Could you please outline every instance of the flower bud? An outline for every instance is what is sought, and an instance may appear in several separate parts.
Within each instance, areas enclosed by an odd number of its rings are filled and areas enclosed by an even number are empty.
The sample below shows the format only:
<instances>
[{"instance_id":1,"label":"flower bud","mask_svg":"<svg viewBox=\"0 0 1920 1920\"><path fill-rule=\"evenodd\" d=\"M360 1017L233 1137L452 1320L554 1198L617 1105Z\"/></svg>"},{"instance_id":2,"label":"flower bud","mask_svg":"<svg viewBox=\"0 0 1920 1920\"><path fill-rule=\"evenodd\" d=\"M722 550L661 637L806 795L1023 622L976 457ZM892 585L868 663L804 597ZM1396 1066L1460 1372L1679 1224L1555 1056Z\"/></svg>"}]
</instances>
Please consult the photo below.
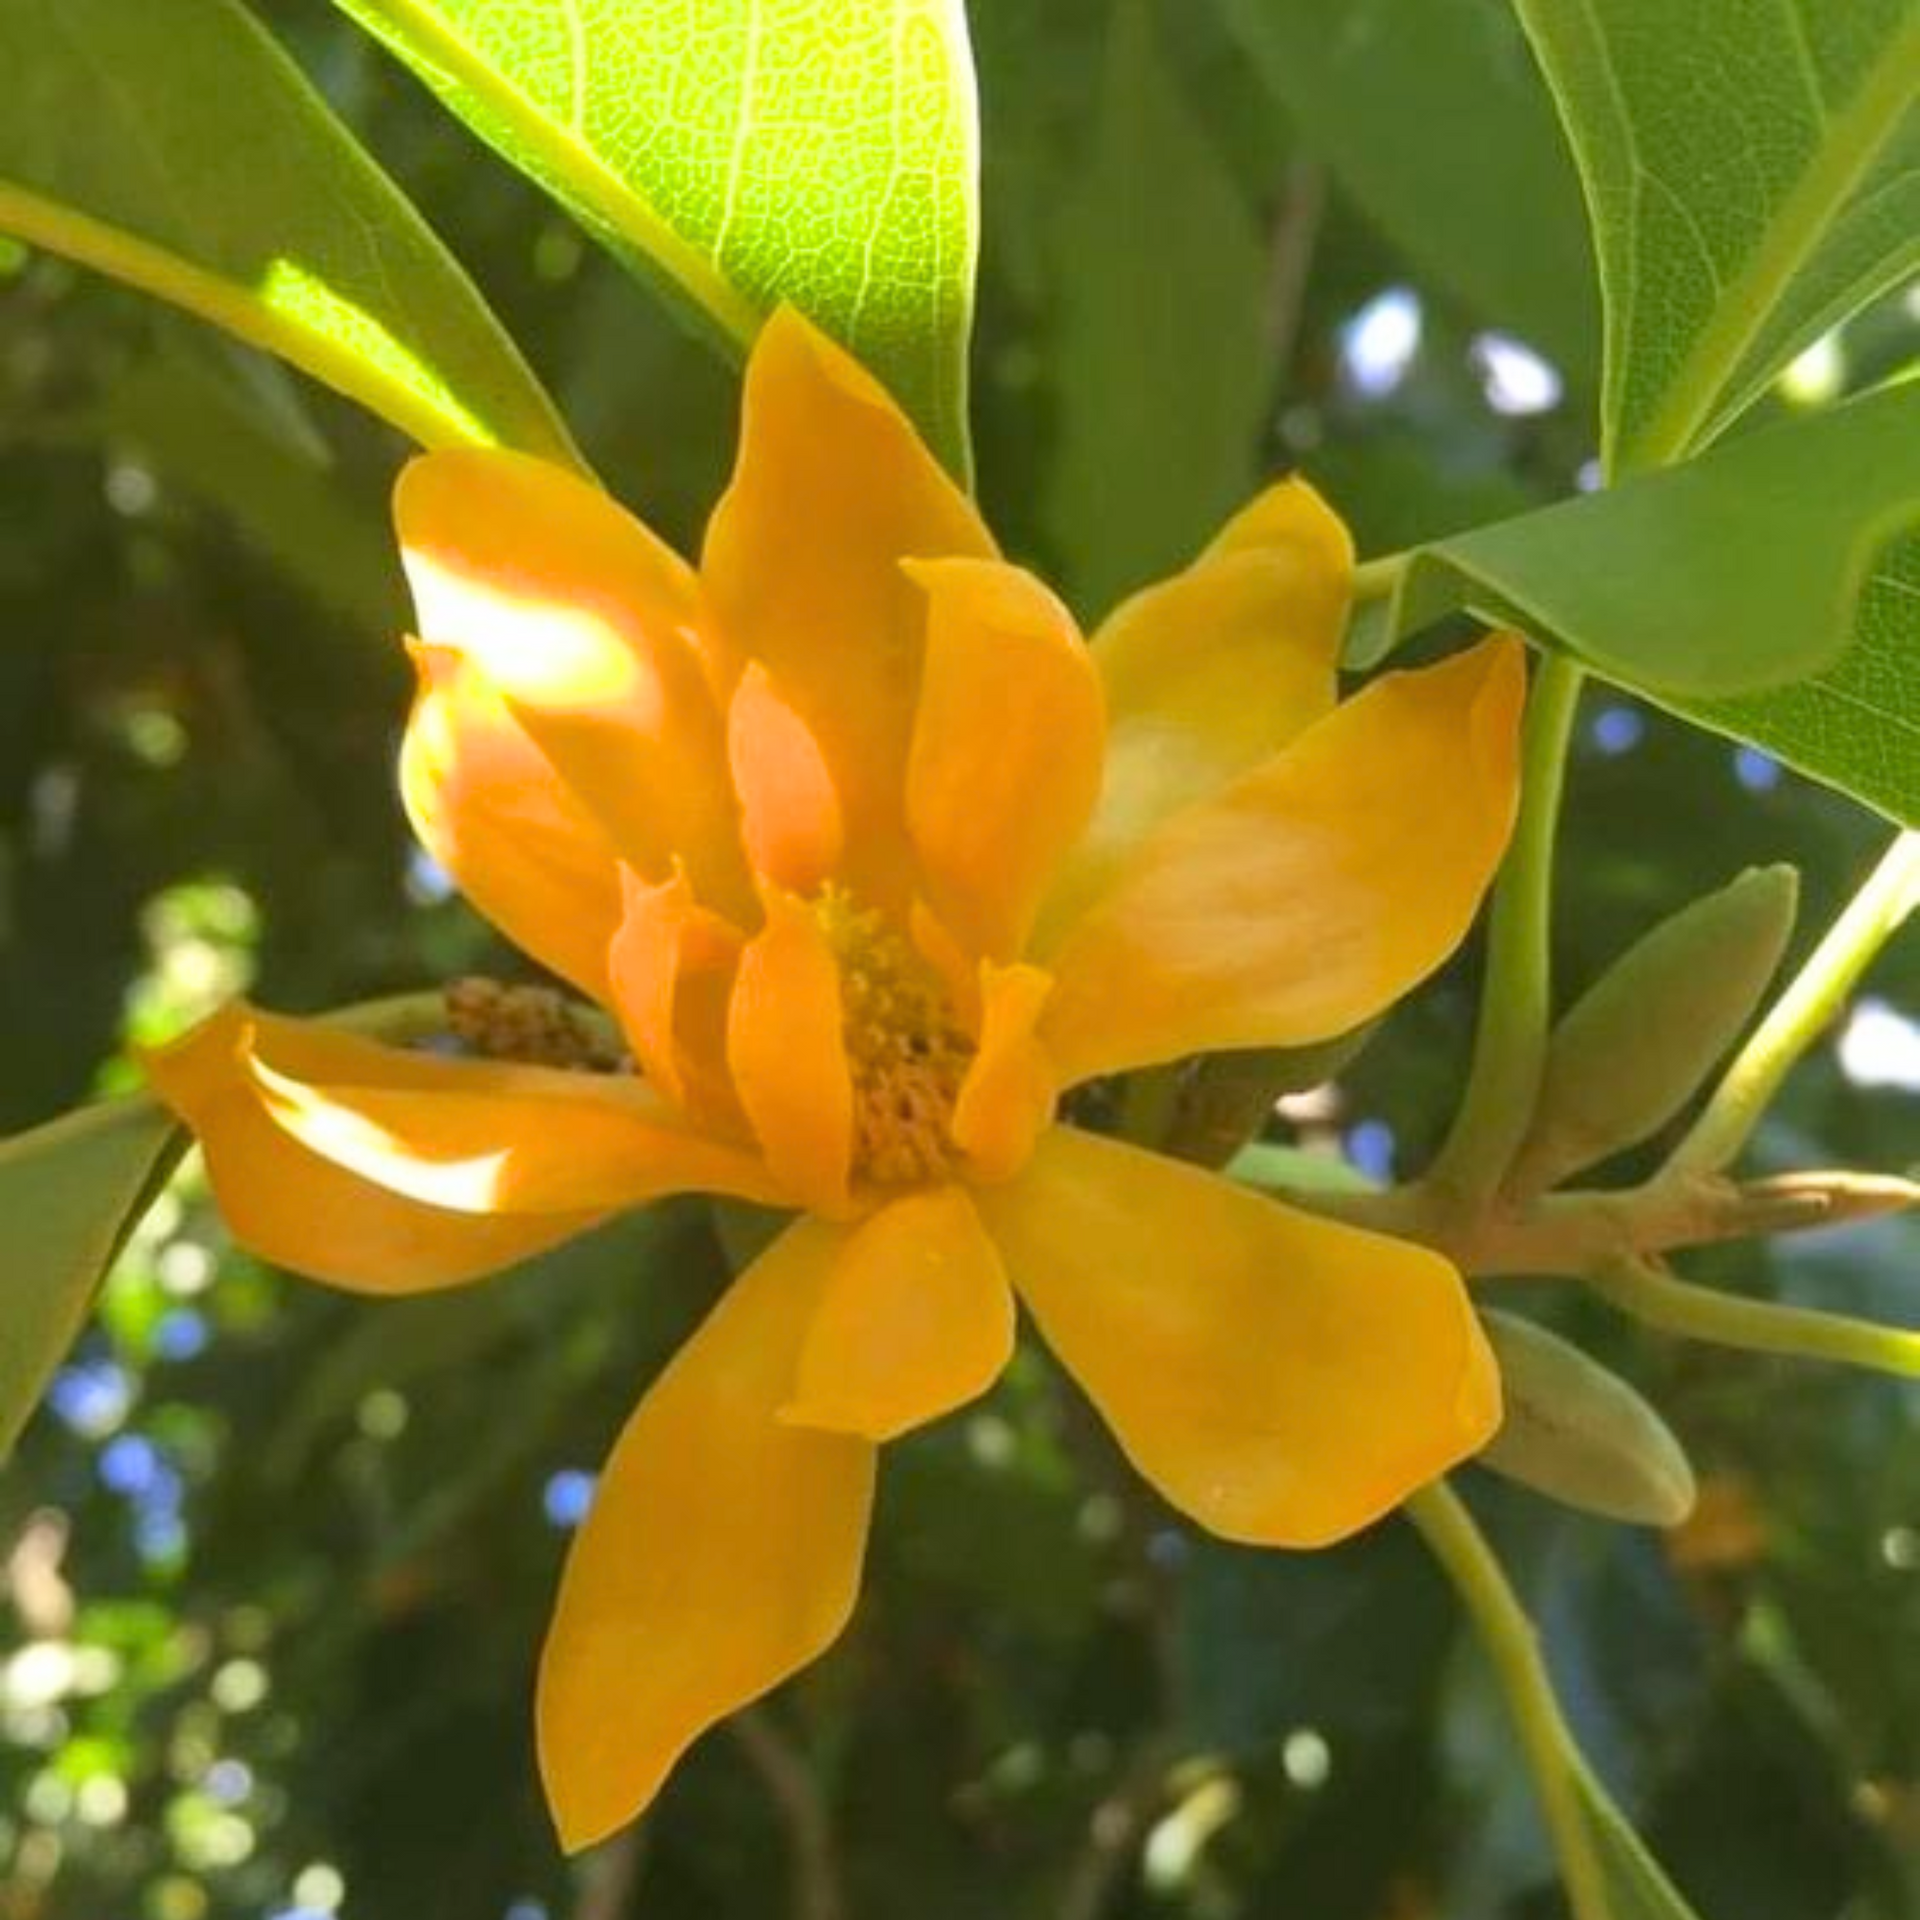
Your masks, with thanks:
<instances>
[{"instance_id":1,"label":"flower bud","mask_svg":"<svg viewBox=\"0 0 1920 1920\"><path fill-rule=\"evenodd\" d=\"M1478 1457L1481 1464L1569 1506L1615 1520L1667 1528L1681 1524L1693 1510L1696 1480L1683 1448L1663 1420L1634 1389L1579 1348L1525 1319L1488 1309L1480 1316L1501 1371L1506 1416L1500 1430Z\"/></svg>"},{"instance_id":2,"label":"flower bud","mask_svg":"<svg viewBox=\"0 0 1920 1920\"><path fill-rule=\"evenodd\" d=\"M1777 968L1794 923L1798 882L1793 868L1778 865L1747 870L1727 886L1688 905L1634 944L1562 1019L1551 1037L1535 1114L1507 1185L1518 1194L1531 1194L1654 1134L1685 1105L1748 1021Z\"/></svg>"}]
</instances>

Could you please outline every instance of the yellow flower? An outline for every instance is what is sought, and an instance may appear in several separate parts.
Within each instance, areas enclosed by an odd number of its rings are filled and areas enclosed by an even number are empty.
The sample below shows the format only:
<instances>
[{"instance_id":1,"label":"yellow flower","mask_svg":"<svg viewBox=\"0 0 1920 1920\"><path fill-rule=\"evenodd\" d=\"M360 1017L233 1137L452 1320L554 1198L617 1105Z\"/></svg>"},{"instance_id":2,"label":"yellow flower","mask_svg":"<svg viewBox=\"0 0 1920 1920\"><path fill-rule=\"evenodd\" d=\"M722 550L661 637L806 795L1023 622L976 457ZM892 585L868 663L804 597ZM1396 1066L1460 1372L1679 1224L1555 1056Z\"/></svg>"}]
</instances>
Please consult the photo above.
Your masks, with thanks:
<instances>
[{"instance_id":1,"label":"yellow flower","mask_svg":"<svg viewBox=\"0 0 1920 1920\"><path fill-rule=\"evenodd\" d=\"M1198 1523L1236 1541L1304 1546L1344 1536L1480 1445L1498 1419L1498 1382L1457 1274L1437 1256L1278 1206L1206 1173L1054 1121L1063 1087L1207 1050L1314 1043L1366 1021L1441 963L1463 935L1511 828L1523 669L1517 644L1498 639L1335 704L1334 658L1348 608L1352 551L1338 520L1299 482L1259 496L1191 568L1123 605L1088 646L1047 588L1009 562L879 385L797 316L767 325L748 370L739 460L695 571L589 484L531 458L494 451L434 453L405 471L395 508L422 633L402 787L422 840L505 934L616 1017L639 1075L430 1057L235 1005L148 1064L158 1090L198 1133L231 1230L260 1255L344 1287L389 1294L462 1283L663 1194L692 1189L799 1210L645 1396L614 1448L565 1572L538 1688L540 1759L564 1840L589 1843L643 1807L692 1738L823 1651L847 1621L859 1577L878 1444L980 1395L1009 1358L1017 1296L1146 1479Z\"/></svg>"}]
</instances>

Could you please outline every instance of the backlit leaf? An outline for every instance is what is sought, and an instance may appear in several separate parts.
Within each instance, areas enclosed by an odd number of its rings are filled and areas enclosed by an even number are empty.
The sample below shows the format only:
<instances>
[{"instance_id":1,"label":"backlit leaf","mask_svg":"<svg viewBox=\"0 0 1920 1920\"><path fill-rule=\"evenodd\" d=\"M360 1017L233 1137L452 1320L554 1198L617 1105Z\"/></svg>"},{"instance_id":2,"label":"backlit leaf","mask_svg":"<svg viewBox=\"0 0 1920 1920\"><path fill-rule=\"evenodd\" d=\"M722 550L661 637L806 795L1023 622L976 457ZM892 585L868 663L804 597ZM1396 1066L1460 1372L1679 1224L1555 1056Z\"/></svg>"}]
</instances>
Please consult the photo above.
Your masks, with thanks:
<instances>
[{"instance_id":1,"label":"backlit leaf","mask_svg":"<svg viewBox=\"0 0 1920 1920\"><path fill-rule=\"evenodd\" d=\"M1614 470L1666 463L1722 430L1800 349L1920 264L1920 0L1519 0L1519 9L1556 94L1586 184L1607 311L1603 438Z\"/></svg>"},{"instance_id":2,"label":"backlit leaf","mask_svg":"<svg viewBox=\"0 0 1920 1920\"><path fill-rule=\"evenodd\" d=\"M885 380L952 465L965 465L967 349L977 237L975 90L962 0L619 0L335 0L409 64L476 133L545 186L627 263L669 286L725 340L744 345L772 305L789 300L835 334Z\"/></svg>"},{"instance_id":3,"label":"backlit leaf","mask_svg":"<svg viewBox=\"0 0 1920 1920\"><path fill-rule=\"evenodd\" d=\"M9 76L0 125L0 230L124 280L280 355L430 445L497 441L565 460L576 456L551 405L470 282L406 200L357 145L272 40L235 0L196 0L190 5L128 5L125 0L0 0L0 67Z\"/></svg>"},{"instance_id":4,"label":"backlit leaf","mask_svg":"<svg viewBox=\"0 0 1920 1920\"><path fill-rule=\"evenodd\" d=\"M94 1291L180 1153L183 1137L169 1114L146 1098L133 1098L82 1110L0 1143L0 1412L0 1460L4 1458L86 1316Z\"/></svg>"}]
</instances>

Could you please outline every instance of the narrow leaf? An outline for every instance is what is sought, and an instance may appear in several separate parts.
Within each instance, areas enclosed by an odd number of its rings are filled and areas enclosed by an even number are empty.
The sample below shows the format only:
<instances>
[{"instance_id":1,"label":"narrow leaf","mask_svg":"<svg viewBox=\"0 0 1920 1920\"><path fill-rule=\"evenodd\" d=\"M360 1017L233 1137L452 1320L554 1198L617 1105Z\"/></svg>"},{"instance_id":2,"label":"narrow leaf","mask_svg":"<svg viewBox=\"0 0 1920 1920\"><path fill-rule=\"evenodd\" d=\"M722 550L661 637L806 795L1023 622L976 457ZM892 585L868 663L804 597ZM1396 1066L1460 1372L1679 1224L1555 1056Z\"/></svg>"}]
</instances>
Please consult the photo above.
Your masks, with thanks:
<instances>
[{"instance_id":1,"label":"narrow leaf","mask_svg":"<svg viewBox=\"0 0 1920 1920\"><path fill-rule=\"evenodd\" d=\"M179 1155L185 1139L170 1116L150 1100L138 1097L84 1109L0 1144L0 1328L0 1460L4 1460L86 1315L97 1286Z\"/></svg>"},{"instance_id":2,"label":"narrow leaf","mask_svg":"<svg viewBox=\"0 0 1920 1920\"><path fill-rule=\"evenodd\" d=\"M1461 606L1522 627L1631 687L1674 700L1717 699L1832 670L1852 648L1879 639L1860 624L1870 614L1884 628L1898 611L1890 605L1862 605L1862 591L1890 565L1889 543L1920 519L1920 386L1903 386L1742 438L1682 466L1433 544L1413 555L1387 623L1398 635ZM1844 755L1811 738L1799 747L1819 775L1845 785ZM1908 635L1920 604L1906 613Z\"/></svg>"},{"instance_id":3,"label":"narrow leaf","mask_svg":"<svg viewBox=\"0 0 1920 1920\"><path fill-rule=\"evenodd\" d=\"M1185 564L1258 480L1257 450L1273 367L1261 315L1270 265L1254 216L1155 40L1153 10L1142 0L1127 0L1114 11L1099 82L1093 138L1080 173L1060 205L1059 274L1053 360L1058 369L1058 423L1044 507L1074 603L1092 616L1124 593Z\"/></svg>"},{"instance_id":4,"label":"narrow leaf","mask_svg":"<svg viewBox=\"0 0 1920 1920\"><path fill-rule=\"evenodd\" d=\"M1519 0L1519 10L1555 91L1586 187L1607 311L1602 443L1613 471L1667 463L1721 431L1799 350L1920 264L1920 0L1687 0Z\"/></svg>"},{"instance_id":5,"label":"narrow leaf","mask_svg":"<svg viewBox=\"0 0 1920 1920\"><path fill-rule=\"evenodd\" d=\"M1390 239L1479 319L1517 332L1551 356L1574 381L1592 384L1599 355L1599 301L1576 173L1543 79L1508 8L1474 0L1215 0L1226 22L1300 138Z\"/></svg>"},{"instance_id":6,"label":"narrow leaf","mask_svg":"<svg viewBox=\"0 0 1920 1920\"><path fill-rule=\"evenodd\" d=\"M1593 1835L1596 1851L1609 1898L1609 1920L1699 1920L1694 1908L1684 1899L1584 1761L1571 1770L1580 1806Z\"/></svg>"},{"instance_id":7,"label":"narrow leaf","mask_svg":"<svg viewBox=\"0 0 1920 1920\"><path fill-rule=\"evenodd\" d=\"M355 631L376 638L384 656L390 656L389 637L405 623L404 597L391 539L384 522L343 489L319 457L274 425L250 393L186 354L162 353L129 366L101 399L99 428L140 447L169 482L190 489L226 517L244 539L320 600L348 616Z\"/></svg>"},{"instance_id":8,"label":"narrow leaf","mask_svg":"<svg viewBox=\"0 0 1920 1920\"><path fill-rule=\"evenodd\" d=\"M0 0L0 64L9 78L0 127L0 230L124 280L277 354L363 404L426 445L498 441L564 460L577 458L552 406L471 284L407 201L355 143L289 60L236 0L154 6L115 0Z\"/></svg>"},{"instance_id":9,"label":"narrow leaf","mask_svg":"<svg viewBox=\"0 0 1920 1920\"><path fill-rule=\"evenodd\" d=\"M972 67L962 0L658 0L646 5L588 6L577 0L335 0L409 65L482 138L547 188L626 262L674 289L724 339L744 345L772 305L789 300L835 334L886 381L953 466L966 465L966 360L977 237L977 131Z\"/></svg>"}]
</instances>

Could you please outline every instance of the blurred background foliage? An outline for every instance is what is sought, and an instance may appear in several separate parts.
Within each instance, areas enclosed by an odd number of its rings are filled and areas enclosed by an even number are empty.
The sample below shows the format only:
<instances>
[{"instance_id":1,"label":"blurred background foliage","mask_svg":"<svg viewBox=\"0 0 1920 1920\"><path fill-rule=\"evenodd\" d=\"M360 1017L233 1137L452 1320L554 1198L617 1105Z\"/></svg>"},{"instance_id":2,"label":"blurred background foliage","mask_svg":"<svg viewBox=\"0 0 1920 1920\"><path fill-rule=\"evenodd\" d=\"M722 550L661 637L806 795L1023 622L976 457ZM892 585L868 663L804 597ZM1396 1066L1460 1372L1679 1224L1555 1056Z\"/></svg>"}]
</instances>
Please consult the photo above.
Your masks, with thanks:
<instances>
[{"instance_id":1,"label":"blurred background foliage","mask_svg":"<svg viewBox=\"0 0 1920 1920\"><path fill-rule=\"evenodd\" d=\"M458 1296L372 1307L290 1281L229 1248L190 1166L140 1229L0 1486L0 1920L731 1920L1054 1915L1063 1920L1546 1920L1562 1908L1502 1708L1438 1576L1400 1523L1314 1557L1240 1551L1195 1536L1133 1482L1044 1355L1030 1353L989 1402L890 1451L864 1607L840 1652L695 1752L644 1829L571 1866L557 1857L531 1772L530 1679L561 1550L624 1411L726 1277L725 1235L702 1206L674 1204ZM400 443L357 412L151 305L49 259L4 250L0 274L0 1131L126 1080L125 1044L165 1035L240 985L296 1011L518 965L410 849L393 795L404 603L383 517ZM1554 179L1480 180L1458 236L1410 230L1396 213L1395 167L1477 165L1451 37L1367 69L1384 31L1379 0L974 0L987 163L976 403L982 497L1008 548L1061 583L1086 618L1182 559L1265 474L1303 466L1376 553L1565 492L1591 475L1592 308L1576 231L1564 261L1511 263L1498 312L1465 305L1448 248L1499 249L1499 192L1559 193ZM1672 1346L1554 1289L1502 1285L1641 1383L1690 1445L1705 1484L1697 1518L1670 1538L1604 1525L1471 1475L1468 1491L1523 1582L1582 1743L1708 1920L1893 1920L1920 1913L1920 1394L1883 1381ZM614 489L685 545L725 478L734 390L726 371L364 39L312 0L261 0L260 12L480 279ZM1752 862L1791 859L1807 882L1802 947L1868 866L1884 830L1850 804L1599 688L1589 696L1573 775L1556 960L1571 991L1659 916ZM1920 1157L1920 949L1904 947L1794 1083L1759 1146L1765 1162L1903 1169ZM1392 1023L1336 1086L1287 1103L1275 1135L1341 1151L1375 1175L1422 1164L1457 1088L1472 1003L1471 955ZM1898 1219L1697 1264L1717 1284L1914 1324L1920 1230ZM1798 361L1772 407L1826 399L1920 350L1920 301L1906 295ZM1543 111L1504 8L1460 9L1514 116Z\"/></svg>"}]
</instances>

